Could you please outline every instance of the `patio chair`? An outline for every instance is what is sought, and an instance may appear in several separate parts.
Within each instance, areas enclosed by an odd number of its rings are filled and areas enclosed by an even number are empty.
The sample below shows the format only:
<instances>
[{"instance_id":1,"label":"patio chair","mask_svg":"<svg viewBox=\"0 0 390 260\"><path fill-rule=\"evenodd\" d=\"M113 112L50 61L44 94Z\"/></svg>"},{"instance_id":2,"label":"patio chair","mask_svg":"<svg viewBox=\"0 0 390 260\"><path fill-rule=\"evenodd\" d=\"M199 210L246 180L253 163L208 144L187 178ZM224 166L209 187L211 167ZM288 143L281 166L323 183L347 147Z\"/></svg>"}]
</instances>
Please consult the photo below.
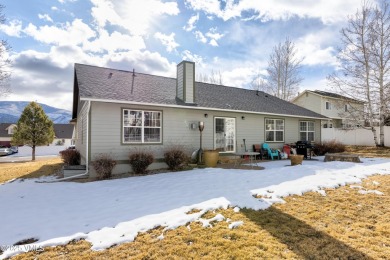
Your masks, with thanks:
<instances>
[{"instance_id":1,"label":"patio chair","mask_svg":"<svg viewBox=\"0 0 390 260\"><path fill-rule=\"evenodd\" d=\"M256 156L256 158L262 160L266 155L267 157L267 151L263 149L262 148L260 144L254 144L253 147L253 151L256 152L260 153L260 154Z\"/></svg>"},{"instance_id":2,"label":"patio chair","mask_svg":"<svg viewBox=\"0 0 390 260\"><path fill-rule=\"evenodd\" d=\"M275 160L274 159L275 156L278 160L279 158L279 152L276 150L272 150L267 143L263 143L262 146L262 148L266 150L268 154L268 156L271 160Z\"/></svg>"}]
</instances>

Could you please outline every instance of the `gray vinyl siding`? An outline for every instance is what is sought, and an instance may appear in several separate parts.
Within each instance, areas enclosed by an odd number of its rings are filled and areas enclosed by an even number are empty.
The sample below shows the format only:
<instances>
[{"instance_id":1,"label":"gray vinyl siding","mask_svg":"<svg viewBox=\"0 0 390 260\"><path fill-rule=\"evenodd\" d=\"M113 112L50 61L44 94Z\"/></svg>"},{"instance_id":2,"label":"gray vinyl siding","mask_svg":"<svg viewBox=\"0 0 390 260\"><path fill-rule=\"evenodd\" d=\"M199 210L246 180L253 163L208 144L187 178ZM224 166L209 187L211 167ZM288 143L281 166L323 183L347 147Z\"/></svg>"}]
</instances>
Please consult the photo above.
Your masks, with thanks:
<instances>
[{"instance_id":1,"label":"gray vinyl siding","mask_svg":"<svg viewBox=\"0 0 390 260\"><path fill-rule=\"evenodd\" d=\"M184 81L183 77L184 71L184 63L182 63L177 66L177 96L179 99L184 100Z\"/></svg>"},{"instance_id":2,"label":"gray vinyl siding","mask_svg":"<svg viewBox=\"0 0 390 260\"><path fill-rule=\"evenodd\" d=\"M82 102L81 104L80 102L81 108L77 118L77 122L75 128L76 132L75 137L75 143L76 149L80 152L81 156L81 164L85 164L86 163L86 159L87 139L88 135L87 133L88 127L87 125L88 121L88 117L87 115L88 111L87 106L87 102Z\"/></svg>"},{"instance_id":3,"label":"gray vinyl siding","mask_svg":"<svg viewBox=\"0 0 390 260\"><path fill-rule=\"evenodd\" d=\"M190 153L199 148L200 138L199 128L191 129L191 124L203 121L205 125L203 133L203 149L214 149L214 117L227 117L236 119L236 151L244 151L244 146L243 139L246 139L246 146L248 150L252 150L254 144L262 144L265 138L264 121L265 118L280 118L285 120L285 143L270 143L270 147L281 148L286 143L294 143L299 140L299 121L308 119L252 114L248 114L232 112L224 112L161 107L94 102L91 102L91 132L91 161L100 153L109 153L116 161L122 161L122 164L116 166L113 173L123 173L131 170L129 165L123 163L128 160L129 152L139 149L143 149L151 151L154 155L156 159L163 158L163 153L166 148L173 145L181 145ZM122 144L122 109L157 111L162 111L162 144ZM320 142L320 120L311 120L315 122L315 141ZM241 116L245 116L244 121Z\"/></svg>"},{"instance_id":4,"label":"gray vinyl siding","mask_svg":"<svg viewBox=\"0 0 390 260\"><path fill-rule=\"evenodd\" d=\"M186 90L185 91L185 102L188 103L193 103L194 101L194 80L195 76L193 72L194 72L194 64L192 63L184 63L186 67L185 70L185 82L186 80L185 86Z\"/></svg>"}]
</instances>

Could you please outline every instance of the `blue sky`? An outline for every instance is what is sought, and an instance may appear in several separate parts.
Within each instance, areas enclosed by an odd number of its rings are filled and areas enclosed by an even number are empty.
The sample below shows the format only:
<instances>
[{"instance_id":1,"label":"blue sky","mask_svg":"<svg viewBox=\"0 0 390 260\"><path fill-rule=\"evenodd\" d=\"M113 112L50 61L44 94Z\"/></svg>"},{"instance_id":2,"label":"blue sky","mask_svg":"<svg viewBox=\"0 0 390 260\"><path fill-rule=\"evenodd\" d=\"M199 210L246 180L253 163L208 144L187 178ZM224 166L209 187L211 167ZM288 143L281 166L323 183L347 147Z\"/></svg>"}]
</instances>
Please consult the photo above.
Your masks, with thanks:
<instances>
[{"instance_id":1,"label":"blue sky","mask_svg":"<svg viewBox=\"0 0 390 260\"><path fill-rule=\"evenodd\" d=\"M224 85L249 88L252 81L258 74L265 75L268 59L273 47L288 36L295 42L299 55L304 58L302 72L304 80L300 87L301 91L308 89L327 89L326 76L338 67L336 57L339 43L339 30L346 25L347 16L354 14L361 4L361 0L320 0L316 1L298 0L257 1L253 0L185 0L181 1L139 0L3 0L2 4L6 7L3 11L7 19L6 23L0 26L0 38L8 40L13 50L7 54L13 62L11 84L12 92L5 100L36 101L57 107L71 110L73 85L73 63L81 63L127 70L172 77L176 75L176 64L183 60L191 60L196 62L196 73L209 74L213 71L221 73Z\"/></svg>"}]
</instances>

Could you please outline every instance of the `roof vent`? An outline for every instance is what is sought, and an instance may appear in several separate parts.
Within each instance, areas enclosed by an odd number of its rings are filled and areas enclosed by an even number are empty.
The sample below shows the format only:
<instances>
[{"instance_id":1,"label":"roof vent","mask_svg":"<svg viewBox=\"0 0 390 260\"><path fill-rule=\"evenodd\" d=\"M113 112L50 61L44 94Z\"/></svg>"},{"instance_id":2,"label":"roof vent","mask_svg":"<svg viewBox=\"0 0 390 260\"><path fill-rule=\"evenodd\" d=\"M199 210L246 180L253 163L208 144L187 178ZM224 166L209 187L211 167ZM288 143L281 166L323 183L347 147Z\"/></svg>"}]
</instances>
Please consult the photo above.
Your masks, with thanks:
<instances>
[{"instance_id":1,"label":"roof vent","mask_svg":"<svg viewBox=\"0 0 390 260\"><path fill-rule=\"evenodd\" d=\"M183 61L177 65L177 77L176 96L180 99L186 103L195 103L195 62L185 61Z\"/></svg>"}]
</instances>

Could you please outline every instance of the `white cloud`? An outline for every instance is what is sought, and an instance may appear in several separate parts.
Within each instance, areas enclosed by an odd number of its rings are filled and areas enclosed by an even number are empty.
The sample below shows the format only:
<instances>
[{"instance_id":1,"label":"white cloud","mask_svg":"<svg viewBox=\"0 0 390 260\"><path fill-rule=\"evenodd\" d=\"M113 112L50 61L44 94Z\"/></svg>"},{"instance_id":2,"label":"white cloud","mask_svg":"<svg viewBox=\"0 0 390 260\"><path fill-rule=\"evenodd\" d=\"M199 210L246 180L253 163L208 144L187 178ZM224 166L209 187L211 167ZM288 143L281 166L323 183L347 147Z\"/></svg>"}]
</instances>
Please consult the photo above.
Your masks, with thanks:
<instances>
[{"instance_id":1,"label":"white cloud","mask_svg":"<svg viewBox=\"0 0 390 260\"><path fill-rule=\"evenodd\" d=\"M280 0L276 1L263 1L243 0L238 2L233 0L226 0L223 10L219 0L186 0L186 5L196 11L202 11L209 15L213 15L227 21L227 20L239 17L244 19L253 18L253 14L257 15L257 19L264 21L273 20L286 20L293 16L297 16L303 18L319 18L325 23L333 23L345 20L346 16L357 9L361 4L361 0L344 0L346 1L332 0L306 1L284 1ZM249 13L248 17L244 17L243 12Z\"/></svg>"},{"instance_id":2,"label":"white cloud","mask_svg":"<svg viewBox=\"0 0 390 260\"><path fill-rule=\"evenodd\" d=\"M219 46L216 40L215 39L211 39L209 43L211 45L215 47Z\"/></svg>"},{"instance_id":3,"label":"white cloud","mask_svg":"<svg viewBox=\"0 0 390 260\"><path fill-rule=\"evenodd\" d=\"M30 23L23 31L28 35L32 37L36 40L47 44L64 45L77 45L85 42L89 39L95 37L96 33L86 24L80 19L76 19L71 23L67 22L66 24L61 27L44 25L46 26L37 27Z\"/></svg>"},{"instance_id":4,"label":"white cloud","mask_svg":"<svg viewBox=\"0 0 390 260\"><path fill-rule=\"evenodd\" d=\"M238 68L234 68L231 70L222 72L222 77L224 85L243 88L247 86L252 80L256 74L255 75L255 70L251 67L236 67Z\"/></svg>"},{"instance_id":5,"label":"white cloud","mask_svg":"<svg viewBox=\"0 0 390 260\"><path fill-rule=\"evenodd\" d=\"M47 14L38 14L39 19L41 19L49 22L53 22L52 18Z\"/></svg>"},{"instance_id":6,"label":"white cloud","mask_svg":"<svg viewBox=\"0 0 390 260\"><path fill-rule=\"evenodd\" d=\"M224 35L224 34L217 33L217 29L215 26L214 28L210 28L209 30L210 31L206 33L206 36L212 39L217 40L221 39Z\"/></svg>"},{"instance_id":7,"label":"white cloud","mask_svg":"<svg viewBox=\"0 0 390 260\"><path fill-rule=\"evenodd\" d=\"M58 7L54 6L53 7L52 5L51 10L56 11L58 11Z\"/></svg>"},{"instance_id":8,"label":"white cloud","mask_svg":"<svg viewBox=\"0 0 390 260\"><path fill-rule=\"evenodd\" d=\"M131 36L120 33L116 31L110 34L104 29L100 29L97 38L93 40L89 41L85 41L83 44L83 50L88 51L99 53L102 53L106 51L110 53L118 51L129 50L140 50L145 48L145 43L142 37L138 36Z\"/></svg>"},{"instance_id":9,"label":"white cloud","mask_svg":"<svg viewBox=\"0 0 390 260\"><path fill-rule=\"evenodd\" d=\"M197 27L195 25L196 23L199 19L199 12L198 14L191 17L187 23L188 24L184 26L183 29L187 31L191 31Z\"/></svg>"},{"instance_id":10,"label":"white cloud","mask_svg":"<svg viewBox=\"0 0 390 260\"><path fill-rule=\"evenodd\" d=\"M201 31L195 31L194 34L196 38L198 41L199 42L206 44L207 42L212 46L216 47L219 46L217 41L223 37L225 35L223 34L217 33L217 28L210 28L208 32L204 35Z\"/></svg>"},{"instance_id":11,"label":"white cloud","mask_svg":"<svg viewBox=\"0 0 390 260\"><path fill-rule=\"evenodd\" d=\"M297 55L304 58L302 65L326 65L337 66L337 60L335 56L335 52L334 48L331 44L335 34L327 29L319 30L320 31L310 33L296 40Z\"/></svg>"},{"instance_id":12,"label":"white cloud","mask_svg":"<svg viewBox=\"0 0 390 260\"><path fill-rule=\"evenodd\" d=\"M175 37L175 33L171 33L170 35L166 35L159 32L158 32L153 36L160 41L165 47L166 45L166 50L169 52L171 52L176 49L179 45L180 44L176 43L174 37Z\"/></svg>"},{"instance_id":13,"label":"white cloud","mask_svg":"<svg viewBox=\"0 0 390 260\"><path fill-rule=\"evenodd\" d=\"M99 26L104 27L107 23L119 26L127 30L134 35L143 35L147 34L148 29L158 22L162 15L176 15L180 12L176 2L162 2L158 0L143 0L141 5L138 0L118 0L114 2L107 0L91 0L93 5L92 11L92 15Z\"/></svg>"},{"instance_id":14,"label":"white cloud","mask_svg":"<svg viewBox=\"0 0 390 260\"><path fill-rule=\"evenodd\" d=\"M207 43L207 39L203 34L203 33L199 31L195 31L194 34L196 38L199 42L206 43Z\"/></svg>"},{"instance_id":15,"label":"white cloud","mask_svg":"<svg viewBox=\"0 0 390 260\"><path fill-rule=\"evenodd\" d=\"M188 50L186 50L182 52L182 60L192 61L195 62L197 67L196 68L204 66L204 60L202 56L195 54L192 53Z\"/></svg>"},{"instance_id":16,"label":"white cloud","mask_svg":"<svg viewBox=\"0 0 390 260\"><path fill-rule=\"evenodd\" d=\"M0 31L1 31L7 35L9 36L16 37L21 37L22 27L22 22L18 20L11 20L8 25L6 24L0 24Z\"/></svg>"},{"instance_id":17,"label":"white cloud","mask_svg":"<svg viewBox=\"0 0 390 260\"><path fill-rule=\"evenodd\" d=\"M215 47L218 46L219 46L217 41L223 37L225 35L223 34L217 33L217 28L210 28L209 32L206 33L206 35L209 39L210 38L209 44Z\"/></svg>"}]
</instances>

